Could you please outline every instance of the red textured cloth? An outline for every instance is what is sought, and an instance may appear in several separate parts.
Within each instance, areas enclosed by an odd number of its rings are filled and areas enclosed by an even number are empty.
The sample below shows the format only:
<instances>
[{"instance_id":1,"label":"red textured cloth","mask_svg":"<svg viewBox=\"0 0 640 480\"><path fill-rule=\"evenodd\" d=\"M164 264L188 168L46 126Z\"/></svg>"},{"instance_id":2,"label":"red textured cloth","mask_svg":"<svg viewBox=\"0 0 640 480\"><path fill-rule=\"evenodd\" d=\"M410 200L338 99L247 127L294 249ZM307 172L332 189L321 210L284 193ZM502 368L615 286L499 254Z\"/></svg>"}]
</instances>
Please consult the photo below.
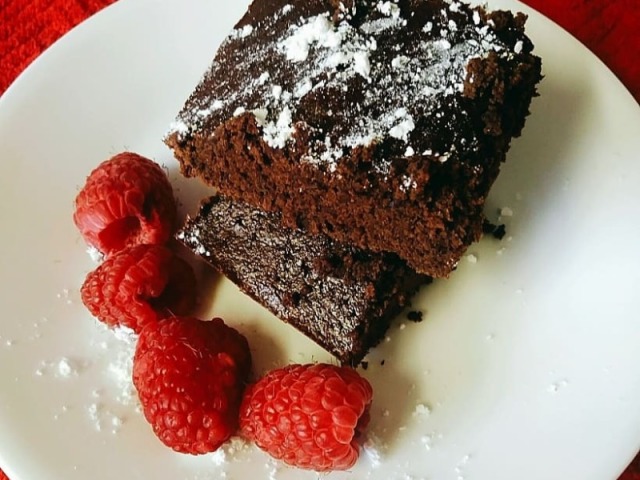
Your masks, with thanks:
<instances>
[{"instance_id":1,"label":"red textured cloth","mask_svg":"<svg viewBox=\"0 0 640 480\"><path fill-rule=\"evenodd\" d=\"M639 103L640 101L640 0L522 0L527 4L553 20L575 36L603 61L629 89Z\"/></svg>"},{"instance_id":2,"label":"red textured cloth","mask_svg":"<svg viewBox=\"0 0 640 480\"><path fill-rule=\"evenodd\" d=\"M558 23L579 39L606 63L640 102L640 0L523 0L528 4ZM20 72L30 64L41 52L72 27L115 0L0 0L0 94L2 94ZM619 480L640 480L640 455L622 476ZM7 479L0 469L0 480Z\"/></svg>"}]
</instances>

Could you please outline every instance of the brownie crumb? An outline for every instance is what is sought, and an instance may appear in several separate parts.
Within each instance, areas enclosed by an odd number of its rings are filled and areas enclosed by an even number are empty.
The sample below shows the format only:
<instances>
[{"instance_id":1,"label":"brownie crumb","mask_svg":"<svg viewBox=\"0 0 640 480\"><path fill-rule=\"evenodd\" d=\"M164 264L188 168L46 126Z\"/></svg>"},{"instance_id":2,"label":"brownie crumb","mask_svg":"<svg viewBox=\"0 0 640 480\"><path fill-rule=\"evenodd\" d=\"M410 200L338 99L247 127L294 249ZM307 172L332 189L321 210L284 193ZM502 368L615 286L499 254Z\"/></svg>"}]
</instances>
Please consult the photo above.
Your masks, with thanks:
<instances>
[{"instance_id":1,"label":"brownie crumb","mask_svg":"<svg viewBox=\"0 0 640 480\"><path fill-rule=\"evenodd\" d=\"M502 240L506 234L506 228L505 224L496 225L486 219L483 223L483 233L487 234L491 234L492 236L498 240Z\"/></svg>"},{"instance_id":2,"label":"brownie crumb","mask_svg":"<svg viewBox=\"0 0 640 480\"><path fill-rule=\"evenodd\" d=\"M384 366L385 364L385 360L382 360L380 363L381 366Z\"/></svg>"},{"instance_id":3,"label":"brownie crumb","mask_svg":"<svg viewBox=\"0 0 640 480\"><path fill-rule=\"evenodd\" d=\"M506 234L506 228L504 224L500 224L502 225L497 226L492 233L495 239L502 240Z\"/></svg>"},{"instance_id":4,"label":"brownie crumb","mask_svg":"<svg viewBox=\"0 0 640 480\"><path fill-rule=\"evenodd\" d=\"M419 323L422 322L423 318L423 312L419 311L409 311L407 315L407 319L413 322Z\"/></svg>"},{"instance_id":5,"label":"brownie crumb","mask_svg":"<svg viewBox=\"0 0 640 480\"><path fill-rule=\"evenodd\" d=\"M363 370L367 370L369 365L369 362L365 361L362 361L361 364L360 364Z\"/></svg>"}]
</instances>

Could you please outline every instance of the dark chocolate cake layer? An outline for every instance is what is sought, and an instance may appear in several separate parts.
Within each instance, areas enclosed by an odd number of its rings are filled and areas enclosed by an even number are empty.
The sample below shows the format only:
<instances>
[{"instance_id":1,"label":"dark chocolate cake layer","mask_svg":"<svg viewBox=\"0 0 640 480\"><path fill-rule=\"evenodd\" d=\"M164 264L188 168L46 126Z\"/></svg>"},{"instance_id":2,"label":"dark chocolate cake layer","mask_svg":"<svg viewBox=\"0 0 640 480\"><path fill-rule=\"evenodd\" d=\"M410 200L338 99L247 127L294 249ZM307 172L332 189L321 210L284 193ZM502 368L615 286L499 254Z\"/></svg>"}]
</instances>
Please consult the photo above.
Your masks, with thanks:
<instances>
[{"instance_id":1,"label":"dark chocolate cake layer","mask_svg":"<svg viewBox=\"0 0 640 480\"><path fill-rule=\"evenodd\" d=\"M533 45L524 32L525 15L500 11L490 12L455 1L431 0L366 1L362 0L256 0L218 50L211 67L184 106L166 139L186 176L198 176L221 193L266 210L280 212L285 226L323 233L336 240L372 250L395 252L418 271L437 277L448 276L468 246L482 235L483 205L513 137L519 135L541 75L541 60L532 54Z\"/></svg>"},{"instance_id":2,"label":"dark chocolate cake layer","mask_svg":"<svg viewBox=\"0 0 640 480\"><path fill-rule=\"evenodd\" d=\"M180 241L239 286L245 292L287 323L291 324L338 358L342 363L354 365L360 362L370 348L380 341L392 320L408 302L419 286L430 281L429 277L415 273L394 254L369 252L337 243L322 235L313 235L282 227L277 214L264 212L243 203L235 202L220 196L214 196L203 203L197 216L189 219L177 236Z\"/></svg>"}]
</instances>

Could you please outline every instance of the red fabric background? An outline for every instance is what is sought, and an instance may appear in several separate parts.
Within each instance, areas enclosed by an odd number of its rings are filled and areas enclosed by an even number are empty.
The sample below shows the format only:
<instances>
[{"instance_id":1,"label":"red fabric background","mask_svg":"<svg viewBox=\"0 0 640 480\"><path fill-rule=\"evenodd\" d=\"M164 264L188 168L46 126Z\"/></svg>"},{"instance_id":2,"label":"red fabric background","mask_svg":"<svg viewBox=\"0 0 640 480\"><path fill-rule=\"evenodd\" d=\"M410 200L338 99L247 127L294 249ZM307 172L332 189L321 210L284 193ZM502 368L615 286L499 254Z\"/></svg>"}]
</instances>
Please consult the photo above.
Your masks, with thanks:
<instances>
[{"instance_id":1,"label":"red fabric background","mask_svg":"<svg viewBox=\"0 0 640 480\"><path fill-rule=\"evenodd\" d=\"M562 26L580 40L605 62L640 102L640 0L525 0L525 2ZM69 29L116 0L0 0L0 96L20 73L45 49ZM622 476L619 480L640 480L640 455ZM4 475L0 469L0 480L5 480Z\"/></svg>"}]
</instances>

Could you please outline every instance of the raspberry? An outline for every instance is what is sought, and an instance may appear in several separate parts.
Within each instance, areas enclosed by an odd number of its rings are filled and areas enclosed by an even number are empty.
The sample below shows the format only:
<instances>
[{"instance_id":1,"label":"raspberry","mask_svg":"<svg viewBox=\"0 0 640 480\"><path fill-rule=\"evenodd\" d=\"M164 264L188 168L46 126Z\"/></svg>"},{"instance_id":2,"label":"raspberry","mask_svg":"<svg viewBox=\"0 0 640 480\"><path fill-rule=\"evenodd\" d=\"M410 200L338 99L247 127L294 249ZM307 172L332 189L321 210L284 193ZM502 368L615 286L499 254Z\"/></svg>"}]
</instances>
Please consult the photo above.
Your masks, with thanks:
<instances>
[{"instance_id":1,"label":"raspberry","mask_svg":"<svg viewBox=\"0 0 640 480\"><path fill-rule=\"evenodd\" d=\"M0 480L9 480L9 479L4 472L0 469Z\"/></svg>"},{"instance_id":2,"label":"raspberry","mask_svg":"<svg viewBox=\"0 0 640 480\"><path fill-rule=\"evenodd\" d=\"M370 384L353 369L325 364L293 365L272 371L256 383L247 388L240 409L240 426L243 436L256 442L259 447L274 457L294 466L319 471L346 470L354 465L359 455L358 438L368 423L372 392Z\"/></svg>"},{"instance_id":3,"label":"raspberry","mask_svg":"<svg viewBox=\"0 0 640 480\"><path fill-rule=\"evenodd\" d=\"M171 315L183 315L190 312L196 301L196 280L192 267L166 247L158 245L140 245L125 249L109 257L95 270L89 273L81 289L81 297L84 304L94 316L111 327L122 325L139 332L148 322L156 322L163 317Z\"/></svg>"},{"instance_id":4,"label":"raspberry","mask_svg":"<svg viewBox=\"0 0 640 480\"><path fill-rule=\"evenodd\" d=\"M246 381L251 368L251 356L246 338L218 318L208 322L188 317L176 317L149 324L141 331L134 358L133 371L133 382L138 392L145 417L152 426L155 433L162 442L178 452L194 454L201 454L214 451L238 429L238 411Z\"/></svg>"},{"instance_id":5,"label":"raspberry","mask_svg":"<svg viewBox=\"0 0 640 480\"><path fill-rule=\"evenodd\" d=\"M141 244L163 244L171 237L176 220L176 206L171 185L164 172L155 162L134 153L121 153L102 163L92 171L75 200L74 221L86 242L107 256L126 247Z\"/></svg>"}]
</instances>

